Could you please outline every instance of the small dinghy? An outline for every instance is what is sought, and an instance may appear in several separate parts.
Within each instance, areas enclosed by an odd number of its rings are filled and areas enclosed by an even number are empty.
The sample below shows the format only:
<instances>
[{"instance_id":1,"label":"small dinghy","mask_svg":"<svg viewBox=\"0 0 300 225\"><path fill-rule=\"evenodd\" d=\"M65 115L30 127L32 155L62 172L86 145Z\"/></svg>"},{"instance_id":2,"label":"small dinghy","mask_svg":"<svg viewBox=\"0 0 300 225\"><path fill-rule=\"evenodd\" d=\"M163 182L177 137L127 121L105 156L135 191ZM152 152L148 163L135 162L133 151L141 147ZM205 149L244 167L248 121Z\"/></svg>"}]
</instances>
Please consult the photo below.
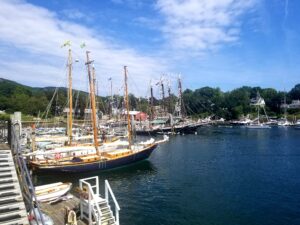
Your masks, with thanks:
<instances>
[{"instance_id":1,"label":"small dinghy","mask_svg":"<svg viewBox=\"0 0 300 225\"><path fill-rule=\"evenodd\" d=\"M41 202L51 201L55 200L68 193L72 186L72 183L67 183L57 182L59 183L54 183L46 185L36 186L35 189L35 193L38 201Z\"/></svg>"}]
</instances>

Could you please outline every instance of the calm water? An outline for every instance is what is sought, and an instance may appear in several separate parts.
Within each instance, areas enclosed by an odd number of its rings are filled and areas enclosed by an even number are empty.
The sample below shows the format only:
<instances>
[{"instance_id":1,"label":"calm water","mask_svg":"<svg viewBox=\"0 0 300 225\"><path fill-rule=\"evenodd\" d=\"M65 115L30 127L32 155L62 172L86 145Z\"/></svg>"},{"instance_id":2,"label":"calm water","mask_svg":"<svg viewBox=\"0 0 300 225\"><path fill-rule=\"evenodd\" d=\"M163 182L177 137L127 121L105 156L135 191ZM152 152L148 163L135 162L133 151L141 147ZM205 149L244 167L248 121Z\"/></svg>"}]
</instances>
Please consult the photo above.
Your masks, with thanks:
<instances>
[{"instance_id":1,"label":"calm water","mask_svg":"<svg viewBox=\"0 0 300 225\"><path fill-rule=\"evenodd\" d=\"M281 224L300 224L300 130L281 128L275 128L263 130L249 130L245 128L210 128L200 128L197 135L176 136L170 138L170 142L161 145L152 155L149 160L124 168L107 172L99 172L77 175L40 175L34 177L36 183L40 184L55 181L71 181L77 184L78 178L99 175L101 184L104 179L108 179L121 207L121 225L204 225L208 224L219 225L239 225L254 224L261 225L268 224L272 225Z\"/></svg>"}]
</instances>

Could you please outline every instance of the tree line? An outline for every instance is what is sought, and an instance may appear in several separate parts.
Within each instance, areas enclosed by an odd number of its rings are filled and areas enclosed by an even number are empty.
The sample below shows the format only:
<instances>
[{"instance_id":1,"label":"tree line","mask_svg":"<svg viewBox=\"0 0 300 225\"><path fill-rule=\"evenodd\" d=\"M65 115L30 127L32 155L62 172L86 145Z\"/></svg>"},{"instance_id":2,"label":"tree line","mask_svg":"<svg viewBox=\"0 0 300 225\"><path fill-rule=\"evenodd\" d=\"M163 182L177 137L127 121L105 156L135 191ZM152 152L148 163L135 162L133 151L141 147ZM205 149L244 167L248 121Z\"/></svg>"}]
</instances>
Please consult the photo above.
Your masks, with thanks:
<instances>
[{"instance_id":1,"label":"tree line","mask_svg":"<svg viewBox=\"0 0 300 225\"><path fill-rule=\"evenodd\" d=\"M263 97L266 103L266 109L269 116L280 117L283 112L281 106L285 97L288 104L293 100L300 99L300 84L298 84L288 92L278 91L272 88L251 87L245 86L230 91L224 92L219 88L204 87L194 90L186 89L183 93L184 108L187 116L196 117L204 117L212 115L220 118L231 119L237 119L244 115L255 113L255 109L250 104L250 100L256 97L257 91ZM12 113L15 111L20 111L24 114L35 116L45 116L50 117L63 115L64 108L68 106L68 98L66 88L56 88L52 87L40 88L35 88L27 86L5 79L0 79L0 110L4 110L8 113ZM81 91L73 90L73 102L75 110L75 116L78 118L84 118L84 110L89 104L88 93ZM120 108L124 105L123 97L115 95L113 104L109 97L103 97L97 96L99 110L106 114L110 113L112 106ZM150 113L149 99L145 98L139 98L130 93L129 100L131 109ZM171 114L174 110L177 99L176 95L170 95L163 100L154 98L154 105L160 105L165 107ZM299 113L299 109L289 110L290 115Z\"/></svg>"}]
</instances>

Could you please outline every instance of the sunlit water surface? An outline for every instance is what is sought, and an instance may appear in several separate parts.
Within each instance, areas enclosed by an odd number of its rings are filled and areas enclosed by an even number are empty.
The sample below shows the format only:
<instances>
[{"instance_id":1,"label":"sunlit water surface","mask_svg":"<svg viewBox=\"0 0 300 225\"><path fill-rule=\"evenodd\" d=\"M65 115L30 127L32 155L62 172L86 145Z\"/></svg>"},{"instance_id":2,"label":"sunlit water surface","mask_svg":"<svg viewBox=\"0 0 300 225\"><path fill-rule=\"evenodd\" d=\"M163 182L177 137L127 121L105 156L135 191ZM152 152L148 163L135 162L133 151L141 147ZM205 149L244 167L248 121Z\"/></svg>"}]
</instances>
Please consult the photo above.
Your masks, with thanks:
<instances>
[{"instance_id":1,"label":"sunlit water surface","mask_svg":"<svg viewBox=\"0 0 300 225\"><path fill-rule=\"evenodd\" d=\"M228 128L208 127L198 129L198 135L173 136L169 142L162 145L156 149L148 160L131 166L104 172L94 172L82 174L34 175L34 182L38 184L60 181L70 181L77 185L80 178L98 175L102 186L104 179L108 179L120 205L121 209L120 215L121 225L206 225L210 224L219 225L253 225L300 224L300 131L292 128L278 128L255 130L251 130L244 128Z\"/></svg>"}]
</instances>

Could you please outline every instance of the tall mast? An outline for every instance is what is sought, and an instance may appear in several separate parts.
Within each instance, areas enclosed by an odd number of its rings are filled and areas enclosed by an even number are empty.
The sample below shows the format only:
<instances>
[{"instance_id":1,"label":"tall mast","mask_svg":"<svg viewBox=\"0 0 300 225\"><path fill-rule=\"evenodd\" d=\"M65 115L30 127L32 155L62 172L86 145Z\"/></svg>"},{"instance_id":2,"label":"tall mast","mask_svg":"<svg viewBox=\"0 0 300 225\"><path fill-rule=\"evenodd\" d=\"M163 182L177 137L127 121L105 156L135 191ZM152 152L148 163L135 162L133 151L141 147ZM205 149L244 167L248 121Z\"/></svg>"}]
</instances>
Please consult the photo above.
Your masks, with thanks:
<instances>
[{"instance_id":1,"label":"tall mast","mask_svg":"<svg viewBox=\"0 0 300 225\"><path fill-rule=\"evenodd\" d=\"M128 137L129 147L130 150L132 142L131 128L131 124L129 110L129 105L128 92L128 88L127 79L128 81L127 72L127 66L124 66L125 85L125 103L127 114L128 133Z\"/></svg>"},{"instance_id":2,"label":"tall mast","mask_svg":"<svg viewBox=\"0 0 300 225\"><path fill-rule=\"evenodd\" d=\"M168 83L168 112L171 113L172 113L171 106L171 92L170 83Z\"/></svg>"},{"instance_id":3,"label":"tall mast","mask_svg":"<svg viewBox=\"0 0 300 225\"><path fill-rule=\"evenodd\" d=\"M151 116L150 120L153 120L154 118L154 102L153 91L153 87L151 83L150 84L150 95L151 93L150 105L151 109L150 107Z\"/></svg>"},{"instance_id":4,"label":"tall mast","mask_svg":"<svg viewBox=\"0 0 300 225\"><path fill-rule=\"evenodd\" d=\"M95 109L98 109L99 103L97 98L98 94L98 81L96 81L95 68L93 65L92 69L92 73L93 87L95 102ZM97 119L97 117L95 118ZM97 122L97 120L95 121ZM97 113L97 110L96 111Z\"/></svg>"},{"instance_id":5,"label":"tall mast","mask_svg":"<svg viewBox=\"0 0 300 225\"><path fill-rule=\"evenodd\" d=\"M88 72L88 76L90 88L90 95L92 114L92 120L94 139L94 144L98 155L100 154L98 148L98 131L96 121L96 110L95 91L94 78L95 74L95 70L93 68L93 74L91 74L90 68L90 64L94 61L90 61L89 56L89 51L86 51L87 62L86 63Z\"/></svg>"},{"instance_id":6,"label":"tall mast","mask_svg":"<svg viewBox=\"0 0 300 225\"><path fill-rule=\"evenodd\" d=\"M178 87L179 101L179 117L182 117L182 86L180 76L178 78Z\"/></svg>"},{"instance_id":7,"label":"tall mast","mask_svg":"<svg viewBox=\"0 0 300 225\"><path fill-rule=\"evenodd\" d=\"M163 112L165 115L165 97L164 86L162 78L161 80L161 84L162 98L162 104Z\"/></svg>"},{"instance_id":8,"label":"tall mast","mask_svg":"<svg viewBox=\"0 0 300 225\"><path fill-rule=\"evenodd\" d=\"M110 82L110 96L111 94L110 103L110 118L112 118L112 114L113 112L112 113L113 109L113 100L112 85L112 78L111 77L109 78Z\"/></svg>"},{"instance_id":9,"label":"tall mast","mask_svg":"<svg viewBox=\"0 0 300 225\"><path fill-rule=\"evenodd\" d=\"M178 86L179 102L179 115L180 117L184 117L185 116L185 112L184 107L182 95L182 88L181 79L179 75L178 80Z\"/></svg>"},{"instance_id":10,"label":"tall mast","mask_svg":"<svg viewBox=\"0 0 300 225\"><path fill-rule=\"evenodd\" d=\"M284 89L284 117L286 121L287 119L287 111L286 98L286 93Z\"/></svg>"},{"instance_id":11,"label":"tall mast","mask_svg":"<svg viewBox=\"0 0 300 225\"><path fill-rule=\"evenodd\" d=\"M72 90L72 60L71 49L69 49L68 63L69 75L68 74L69 86L68 94L69 100L69 106L68 123L68 131L69 141L69 145L72 145L72 118L73 110L72 105L73 107Z\"/></svg>"}]
</instances>

